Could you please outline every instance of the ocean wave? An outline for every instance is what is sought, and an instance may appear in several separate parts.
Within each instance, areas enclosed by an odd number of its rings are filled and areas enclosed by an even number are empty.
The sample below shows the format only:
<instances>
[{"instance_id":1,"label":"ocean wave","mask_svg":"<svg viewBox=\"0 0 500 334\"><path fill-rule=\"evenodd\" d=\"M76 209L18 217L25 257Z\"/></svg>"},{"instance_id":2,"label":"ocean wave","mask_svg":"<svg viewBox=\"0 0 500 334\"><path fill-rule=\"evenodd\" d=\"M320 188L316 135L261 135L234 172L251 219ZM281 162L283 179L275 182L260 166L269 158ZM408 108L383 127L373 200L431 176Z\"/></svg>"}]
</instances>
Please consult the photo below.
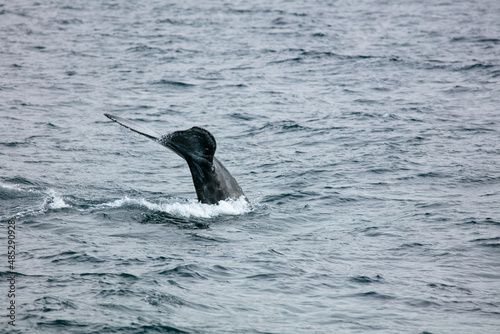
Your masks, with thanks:
<instances>
[{"instance_id":1,"label":"ocean wave","mask_svg":"<svg viewBox=\"0 0 500 334\"><path fill-rule=\"evenodd\" d=\"M51 188L44 189L32 188L34 187L25 188L20 184L17 183L13 184L8 184L0 183L0 199L8 200L19 199L24 199L26 206L20 211L14 214L14 217L19 218L41 214L42 214L49 210L54 210L71 207L71 205L65 202L64 197L55 190Z\"/></svg>"}]
</instances>

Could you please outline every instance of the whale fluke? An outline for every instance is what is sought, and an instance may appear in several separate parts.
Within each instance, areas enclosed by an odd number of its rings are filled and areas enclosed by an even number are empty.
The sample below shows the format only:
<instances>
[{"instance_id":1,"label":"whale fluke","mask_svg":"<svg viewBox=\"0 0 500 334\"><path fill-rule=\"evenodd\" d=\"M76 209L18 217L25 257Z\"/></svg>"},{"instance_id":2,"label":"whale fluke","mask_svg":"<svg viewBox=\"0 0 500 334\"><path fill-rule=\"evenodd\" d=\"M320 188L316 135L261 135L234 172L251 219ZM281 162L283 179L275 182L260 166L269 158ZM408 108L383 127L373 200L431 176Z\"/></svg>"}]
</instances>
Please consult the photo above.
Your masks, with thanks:
<instances>
[{"instance_id":1,"label":"whale fluke","mask_svg":"<svg viewBox=\"0 0 500 334\"><path fill-rule=\"evenodd\" d=\"M170 149L180 156L185 159L190 169L198 199L201 203L212 204L216 204L220 201L230 199L237 199L244 195L241 188L233 177L217 158L214 157L216 149L216 141L212 134L208 131L200 127L193 127L187 130L173 132L162 136L147 128L124 118L107 114L103 114L107 117L121 125L135 132L145 136Z\"/></svg>"}]
</instances>

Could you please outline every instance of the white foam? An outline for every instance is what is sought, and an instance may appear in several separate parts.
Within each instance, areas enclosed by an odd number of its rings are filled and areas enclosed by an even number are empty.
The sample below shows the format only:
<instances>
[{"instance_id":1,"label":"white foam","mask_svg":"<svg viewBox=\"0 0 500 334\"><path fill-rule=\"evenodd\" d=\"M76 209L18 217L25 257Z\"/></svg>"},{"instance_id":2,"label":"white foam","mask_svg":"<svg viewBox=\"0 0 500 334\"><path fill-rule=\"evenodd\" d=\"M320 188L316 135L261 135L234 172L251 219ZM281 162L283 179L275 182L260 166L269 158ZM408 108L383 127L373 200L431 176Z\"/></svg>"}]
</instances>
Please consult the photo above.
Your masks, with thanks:
<instances>
[{"instance_id":1,"label":"white foam","mask_svg":"<svg viewBox=\"0 0 500 334\"><path fill-rule=\"evenodd\" d=\"M240 215L251 211L252 210L251 206L245 198L241 197L236 200L230 200L222 201L215 205L211 205L200 203L194 200L186 202L166 202L154 203L142 198L136 199L126 197L117 200L99 205L99 207L111 207L115 208L130 205L137 205L142 206L154 211L160 211L168 213L178 217L183 217L187 218L191 217L206 218L210 218L221 215Z\"/></svg>"},{"instance_id":2,"label":"white foam","mask_svg":"<svg viewBox=\"0 0 500 334\"><path fill-rule=\"evenodd\" d=\"M19 187L19 186L18 184L12 185L11 185L0 183L0 187L4 188L5 189L20 191L23 191L23 189Z\"/></svg>"},{"instance_id":3,"label":"white foam","mask_svg":"<svg viewBox=\"0 0 500 334\"><path fill-rule=\"evenodd\" d=\"M49 196L48 207L51 209L59 209L69 207L71 206L66 203L65 203L63 198L62 197L57 195L55 191L52 189L50 189L46 192Z\"/></svg>"},{"instance_id":4,"label":"white foam","mask_svg":"<svg viewBox=\"0 0 500 334\"><path fill-rule=\"evenodd\" d=\"M43 193L49 196L44 199L44 201L40 207L40 212L44 212L48 209L59 209L69 207L71 206L66 203L65 203L63 198L57 194L55 190L49 188Z\"/></svg>"},{"instance_id":5,"label":"white foam","mask_svg":"<svg viewBox=\"0 0 500 334\"><path fill-rule=\"evenodd\" d=\"M43 201L39 205L17 213L15 215L17 218L31 216L45 213L46 212L51 209L58 209L72 207L64 201L63 197L57 194L55 190L50 188L45 190L31 189L32 188L24 189L17 185L10 185L0 184L0 187L7 189L11 189L16 191L37 194L35 195L43 197Z\"/></svg>"}]
</instances>

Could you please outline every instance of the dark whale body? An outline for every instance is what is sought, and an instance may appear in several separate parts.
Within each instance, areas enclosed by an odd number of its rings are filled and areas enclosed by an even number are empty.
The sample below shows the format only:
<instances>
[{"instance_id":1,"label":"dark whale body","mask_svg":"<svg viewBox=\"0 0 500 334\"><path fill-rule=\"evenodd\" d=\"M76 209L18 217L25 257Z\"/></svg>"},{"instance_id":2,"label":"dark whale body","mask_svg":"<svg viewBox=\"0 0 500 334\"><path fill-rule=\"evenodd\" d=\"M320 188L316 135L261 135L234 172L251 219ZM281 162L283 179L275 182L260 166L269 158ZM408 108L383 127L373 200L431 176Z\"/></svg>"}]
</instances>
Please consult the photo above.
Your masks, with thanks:
<instances>
[{"instance_id":1,"label":"dark whale body","mask_svg":"<svg viewBox=\"0 0 500 334\"><path fill-rule=\"evenodd\" d=\"M217 158L214 157L216 146L216 141L212 134L208 131L199 127L193 127L187 130L173 132L169 134L161 136L155 132L131 121L120 117L108 114L104 114L108 118L133 131L149 138L170 149L186 160L190 169L198 199L201 203L210 204L216 204L220 201L230 199L237 199L244 195L241 188L233 177Z\"/></svg>"}]
</instances>

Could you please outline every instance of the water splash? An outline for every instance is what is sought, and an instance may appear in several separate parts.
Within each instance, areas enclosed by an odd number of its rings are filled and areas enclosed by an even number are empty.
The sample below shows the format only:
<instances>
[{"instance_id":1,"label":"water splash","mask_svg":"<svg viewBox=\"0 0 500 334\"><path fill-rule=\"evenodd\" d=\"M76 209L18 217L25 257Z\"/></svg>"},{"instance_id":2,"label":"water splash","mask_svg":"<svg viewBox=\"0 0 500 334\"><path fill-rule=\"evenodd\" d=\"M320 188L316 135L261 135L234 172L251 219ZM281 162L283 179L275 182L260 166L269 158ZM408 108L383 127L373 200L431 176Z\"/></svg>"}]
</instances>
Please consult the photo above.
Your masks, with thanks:
<instances>
[{"instance_id":1,"label":"water splash","mask_svg":"<svg viewBox=\"0 0 500 334\"><path fill-rule=\"evenodd\" d=\"M58 209L72 207L64 201L63 197L58 195L54 189L49 189L46 191L46 195L48 195L45 199L44 203L42 205L42 209L46 208L51 209Z\"/></svg>"},{"instance_id":2,"label":"water splash","mask_svg":"<svg viewBox=\"0 0 500 334\"><path fill-rule=\"evenodd\" d=\"M188 218L192 217L199 218L210 218L222 215L240 215L252 211L252 206L243 196L236 200L230 200L222 201L215 205L204 204L194 200L190 200L186 202L170 201L166 201L155 203L142 198L137 199L126 197L111 202L98 205L99 208L108 207L114 208L134 206L141 206L153 211L158 211L165 212L178 217Z\"/></svg>"},{"instance_id":3,"label":"water splash","mask_svg":"<svg viewBox=\"0 0 500 334\"><path fill-rule=\"evenodd\" d=\"M15 217L19 218L23 217L36 215L45 213L49 210L54 210L71 207L71 205L65 202L63 196L57 193L55 189L49 188L45 189L29 188L25 188L18 184L6 184L0 183L0 198L5 200L12 199L23 199L24 205L18 207L23 209L15 214Z\"/></svg>"}]
</instances>

